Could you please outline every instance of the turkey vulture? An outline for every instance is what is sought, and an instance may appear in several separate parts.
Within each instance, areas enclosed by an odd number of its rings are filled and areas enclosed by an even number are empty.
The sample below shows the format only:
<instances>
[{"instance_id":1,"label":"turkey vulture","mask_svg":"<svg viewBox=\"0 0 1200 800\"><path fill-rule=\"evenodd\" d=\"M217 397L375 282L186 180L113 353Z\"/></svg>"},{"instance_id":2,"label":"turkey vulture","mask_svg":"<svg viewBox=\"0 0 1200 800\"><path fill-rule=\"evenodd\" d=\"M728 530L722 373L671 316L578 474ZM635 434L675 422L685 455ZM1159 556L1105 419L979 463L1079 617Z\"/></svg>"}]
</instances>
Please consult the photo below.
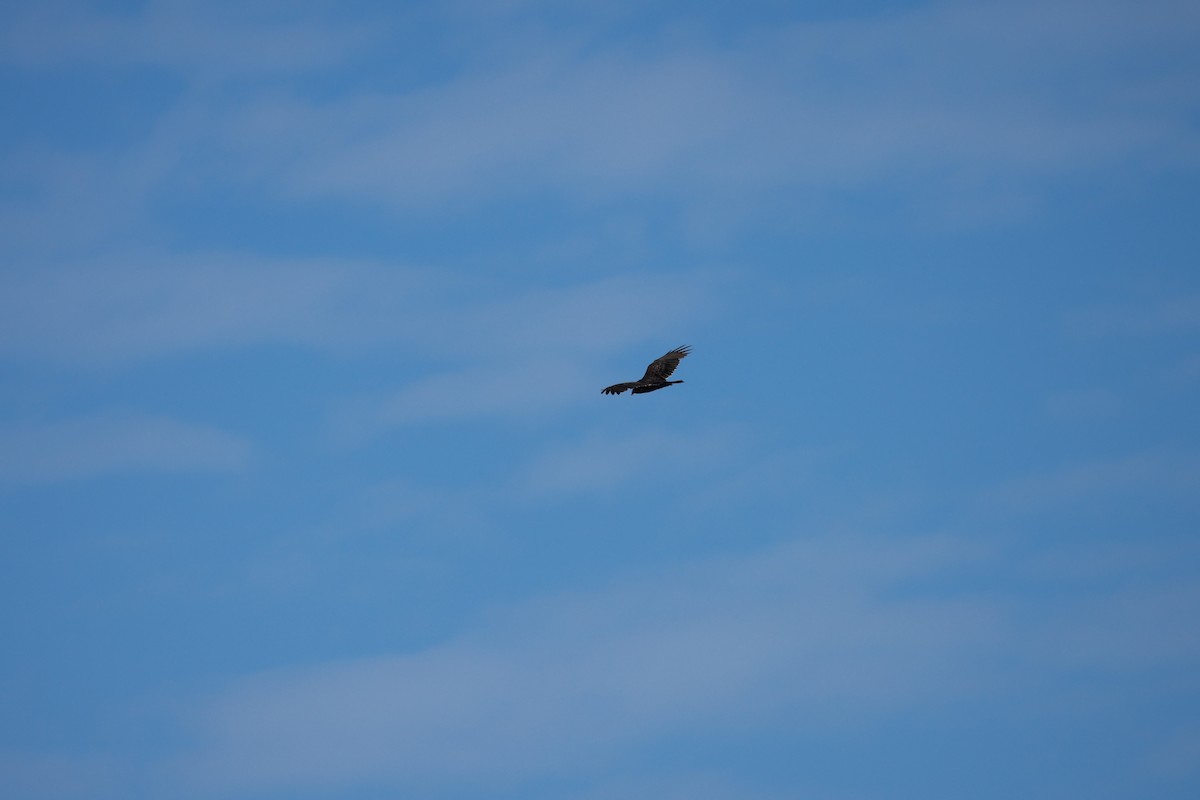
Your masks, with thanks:
<instances>
[{"instance_id":1,"label":"turkey vulture","mask_svg":"<svg viewBox=\"0 0 1200 800\"><path fill-rule=\"evenodd\" d=\"M632 394L649 393L673 384L683 383L683 380L668 380L677 367L681 359L689 354L690 348L685 345L674 349L654 361L648 366L644 375L639 381L615 384L602 390L603 395L618 395L628 389L632 389Z\"/></svg>"}]
</instances>

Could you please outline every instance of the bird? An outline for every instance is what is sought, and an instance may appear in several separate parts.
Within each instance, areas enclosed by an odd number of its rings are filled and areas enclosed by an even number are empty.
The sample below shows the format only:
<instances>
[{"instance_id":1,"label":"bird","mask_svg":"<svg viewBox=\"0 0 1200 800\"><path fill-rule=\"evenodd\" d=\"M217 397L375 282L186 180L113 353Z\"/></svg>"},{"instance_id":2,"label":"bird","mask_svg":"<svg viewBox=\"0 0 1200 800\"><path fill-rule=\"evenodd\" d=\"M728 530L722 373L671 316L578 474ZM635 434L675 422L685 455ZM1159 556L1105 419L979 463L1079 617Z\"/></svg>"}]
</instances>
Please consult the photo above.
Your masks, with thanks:
<instances>
[{"instance_id":1,"label":"bird","mask_svg":"<svg viewBox=\"0 0 1200 800\"><path fill-rule=\"evenodd\" d=\"M632 390L632 394L638 394L652 392L670 385L683 383L682 380L668 380L677 367L681 359L687 356L690 351L689 346L684 345L670 351L652 362L647 368L643 377L638 381L614 384L603 389L602 393L606 395L618 395L627 390Z\"/></svg>"}]
</instances>

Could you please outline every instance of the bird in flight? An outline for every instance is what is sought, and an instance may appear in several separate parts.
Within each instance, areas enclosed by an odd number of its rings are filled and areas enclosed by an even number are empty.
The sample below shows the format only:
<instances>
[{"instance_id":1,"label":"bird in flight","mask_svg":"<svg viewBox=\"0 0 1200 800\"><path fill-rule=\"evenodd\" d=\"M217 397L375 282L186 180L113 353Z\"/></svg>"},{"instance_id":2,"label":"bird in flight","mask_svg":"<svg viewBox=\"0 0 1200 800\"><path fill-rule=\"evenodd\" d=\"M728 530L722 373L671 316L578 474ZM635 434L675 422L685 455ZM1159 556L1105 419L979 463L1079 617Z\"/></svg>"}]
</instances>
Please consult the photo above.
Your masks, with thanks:
<instances>
[{"instance_id":1,"label":"bird in flight","mask_svg":"<svg viewBox=\"0 0 1200 800\"><path fill-rule=\"evenodd\" d=\"M643 377L638 381L614 384L603 389L602 393L608 395L619 395L628 389L632 389L632 394L649 393L673 384L683 383L682 380L668 380L677 367L681 359L689 355L690 347L685 345L674 349L652 362L647 368Z\"/></svg>"}]
</instances>

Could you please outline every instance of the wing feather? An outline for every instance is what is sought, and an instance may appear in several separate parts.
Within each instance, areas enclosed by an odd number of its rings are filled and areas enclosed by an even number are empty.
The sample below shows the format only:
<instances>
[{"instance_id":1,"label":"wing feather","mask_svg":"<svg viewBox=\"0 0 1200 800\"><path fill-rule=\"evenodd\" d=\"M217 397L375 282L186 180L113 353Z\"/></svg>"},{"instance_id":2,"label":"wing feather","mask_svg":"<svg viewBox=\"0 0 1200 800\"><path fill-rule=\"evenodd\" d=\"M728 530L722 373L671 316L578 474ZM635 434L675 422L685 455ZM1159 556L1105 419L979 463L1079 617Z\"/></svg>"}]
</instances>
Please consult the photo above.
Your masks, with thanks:
<instances>
[{"instance_id":1,"label":"wing feather","mask_svg":"<svg viewBox=\"0 0 1200 800\"><path fill-rule=\"evenodd\" d=\"M649 365L641 381L664 381L672 375L678 366L680 360L689 354L690 348L686 345L675 348L654 361Z\"/></svg>"}]
</instances>

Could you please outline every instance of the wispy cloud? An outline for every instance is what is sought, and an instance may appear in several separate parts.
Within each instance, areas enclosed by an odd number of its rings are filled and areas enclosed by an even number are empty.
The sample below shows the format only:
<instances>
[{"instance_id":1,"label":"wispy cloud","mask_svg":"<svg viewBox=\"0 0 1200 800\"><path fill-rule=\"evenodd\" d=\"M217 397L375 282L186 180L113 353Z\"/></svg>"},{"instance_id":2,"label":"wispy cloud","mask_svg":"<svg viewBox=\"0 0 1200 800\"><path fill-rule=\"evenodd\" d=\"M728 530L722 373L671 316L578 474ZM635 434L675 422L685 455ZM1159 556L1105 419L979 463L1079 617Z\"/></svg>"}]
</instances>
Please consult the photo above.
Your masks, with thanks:
<instances>
[{"instance_id":1,"label":"wispy cloud","mask_svg":"<svg viewBox=\"0 0 1200 800\"><path fill-rule=\"evenodd\" d=\"M826 793L798 791L794 786L787 790L770 790L734 780L716 770L699 768L680 772L665 772L655 769L651 774L612 780L599 780L592 786L580 792L563 795L566 800L679 800L780 800L800 798L811 800L835 800Z\"/></svg>"},{"instance_id":2,"label":"wispy cloud","mask_svg":"<svg viewBox=\"0 0 1200 800\"><path fill-rule=\"evenodd\" d=\"M1103 336L1108 335L1133 335L1140 336L1182 334L1191 333L1200 330L1200 295L1179 295L1174 293L1168 297L1152 298L1142 301L1078 311L1068 317L1067 324L1068 330L1081 335Z\"/></svg>"},{"instance_id":3,"label":"wispy cloud","mask_svg":"<svg viewBox=\"0 0 1200 800\"><path fill-rule=\"evenodd\" d=\"M683 227L715 228L783 214L794 224L797 206L819 215L859 191L965 218L1025 211L1042 180L1126 164L1194 165L1200 162L1195 123L1200 66L1191 46L1200 30L1194 9L1174 0L1143 3L1057 1L919 5L899 12L725 30L725 26L649 29L633 40L614 32L608 14L585 14L566 31L525 25L519 13L473 28L465 15L428 9L335 24L320 3L297 12L212 10L205 4L156 3L120 15L32 9L12 16L1 52L25 70L65 64L116 67L137 63L181 73L185 84L155 124L118 154L23 150L0 166L30 189L5 207L9 238L34 239L42 248L65 235L103 240L150 217L159 193L185 198L198 191L235 191L292 203L331 198L375 205L410 218L455 216L531 197L591 211L639 200L666 200L682 210ZM421 46L444 48L440 68L415 76L359 68L415 31L429 31ZM334 77L313 87L314 68ZM510 32L520 46L498 46Z\"/></svg>"},{"instance_id":4,"label":"wispy cloud","mask_svg":"<svg viewBox=\"0 0 1200 800\"><path fill-rule=\"evenodd\" d=\"M1193 454L1150 451L1120 457L1082 461L1053 469L1010 479L983 492L980 499L987 506L1020 513L1041 510L1058 505L1097 501L1115 494L1146 493L1157 495L1165 492L1183 496L1195 496L1200 487L1200 462Z\"/></svg>"},{"instance_id":5,"label":"wispy cloud","mask_svg":"<svg viewBox=\"0 0 1200 800\"><path fill-rule=\"evenodd\" d=\"M1180 383L1185 383L1200 379L1200 352L1185 358L1171 370L1169 376L1171 380Z\"/></svg>"},{"instance_id":6,"label":"wispy cloud","mask_svg":"<svg viewBox=\"0 0 1200 800\"><path fill-rule=\"evenodd\" d=\"M1180 582L1162 582L1157 585L1134 584L1082 603L1069 603L1049 611L1035 647L1041 657L1070 667L1083 664L1097 670L1121 670L1193 662L1200 658L1200 633L1187 622L1200 607L1200 590L1190 578Z\"/></svg>"},{"instance_id":7,"label":"wispy cloud","mask_svg":"<svg viewBox=\"0 0 1200 800\"><path fill-rule=\"evenodd\" d=\"M203 702L194 720L200 743L173 762L165 780L203 794L387 785L402 790L510 785L560 774L619 776L630 757L681 731L720 738L722 731L792 725L817 737L846 724L1010 694L1024 715L1048 697L1090 691L1074 677L1083 669L1100 676L1193 663L1200 657L1200 640L1190 628L1198 594L1189 580L1147 581L1144 568L1116 568L1116 583L1058 586L1061 600L1048 609L1017 595L975 589L935 590L942 578L983 566L991 573L1020 567L991 547L956 537L903 538L845 535L793 541L746 556L721 557L661 569L593 591L543 597L487 617L487 624L428 650L271 673L242 680Z\"/></svg>"},{"instance_id":8,"label":"wispy cloud","mask_svg":"<svg viewBox=\"0 0 1200 800\"><path fill-rule=\"evenodd\" d=\"M76 363L117 363L191 351L254 344L289 343L320 344L379 338L388 303L411 305L422 278L414 271L335 261L259 259L231 254L186 257L138 254L122 260L74 263L52 270L11 271L0 280L5 286L1 298L0 352L10 356L45 357Z\"/></svg>"},{"instance_id":9,"label":"wispy cloud","mask_svg":"<svg viewBox=\"0 0 1200 800\"><path fill-rule=\"evenodd\" d=\"M99 756L84 756L62 753L6 750L0 752L0 788L9 796L27 798L31 800L103 800L120 798L127 788L128 769L112 759Z\"/></svg>"},{"instance_id":10,"label":"wispy cloud","mask_svg":"<svg viewBox=\"0 0 1200 800\"><path fill-rule=\"evenodd\" d=\"M0 481L8 483L32 483L87 478L114 473L148 471L225 471L244 467L252 457L253 447L243 440L218 429L155 416L107 415L68 419L52 422L11 424L0 427Z\"/></svg>"},{"instance_id":11,"label":"wispy cloud","mask_svg":"<svg viewBox=\"0 0 1200 800\"><path fill-rule=\"evenodd\" d=\"M10 9L0 41L1 61L28 68L83 64L126 65L150 65L184 70L190 77L225 78L252 75L290 73L337 63L379 37L379 29L338 18L323 18L318 5L309 4L301 19L279 7L261 6L252 9L235 3L206 3L153 0L136 9L104 12L87 3L58 1Z\"/></svg>"},{"instance_id":12,"label":"wispy cloud","mask_svg":"<svg viewBox=\"0 0 1200 800\"><path fill-rule=\"evenodd\" d=\"M1193 778L1200 775L1200 729L1190 726L1180 730L1174 731L1164 737L1165 741L1160 742L1157 747L1147 758L1148 766L1154 773L1174 778L1182 777Z\"/></svg>"},{"instance_id":13,"label":"wispy cloud","mask_svg":"<svg viewBox=\"0 0 1200 800\"><path fill-rule=\"evenodd\" d=\"M416 424L432 421L517 415L535 415L581 401L590 386L587 373L564 357L541 362L472 368L453 373L443 373L415 381L379 403L366 418L358 415L355 427L374 420L373 427L384 428Z\"/></svg>"},{"instance_id":14,"label":"wispy cloud","mask_svg":"<svg viewBox=\"0 0 1200 800\"><path fill-rule=\"evenodd\" d=\"M779 32L750 31L722 46L706 45L701 36L651 50L613 45L574 50L549 43L524 49L520 57L405 94L358 93L318 105L282 96L233 117L225 140L242 165L297 194L368 196L407 211L546 190L600 198L616 193L668 193L681 199L793 186L821 195L856 187L877 187L898 179L931 188L908 196L930 203L937 192L992 191L1015 180L1078 171L1136 156L1193 161L1198 157L1188 110L1199 98L1150 91L1154 82L1200 71L1194 59L1139 72L1083 92L1073 75L1115 59L1151 59L1159 48L1186 48L1182 30L1200 24L1169 2L1144 15L1117 4L1060 4L994 3L972 10L932 6L889 17L795 24ZM1090 20L1078 44L1078 18ZM1061 37L1072 46L1047 46ZM277 146L286 130L288 148Z\"/></svg>"},{"instance_id":15,"label":"wispy cloud","mask_svg":"<svg viewBox=\"0 0 1200 800\"><path fill-rule=\"evenodd\" d=\"M539 456L526 470L522 481L524 490L538 496L610 490L622 485L651 483L656 474L686 475L712 466L736 448L737 437L729 430L690 431L686 434L653 429L618 435L594 435L582 441L563 446Z\"/></svg>"},{"instance_id":16,"label":"wispy cloud","mask_svg":"<svg viewBox=\"0 0 1200 800\"><path fill-rule=\"evenodd\" d=\"M427 357L450 356L462 362L486 355L520 363L551 392L549 377L570 373L572 362L609 352L703 315L712 303L713 282L695 274L685 281L669 275L612 278L549 289L515 287L485 294L465 279L427 269L340 260L279 260L224 254L184 256L142 254L125 262L78 263L52 270L10 271L0 278L0 355L90 364L119 363L183 353L261 344L292 344L336 351L390 342Z\"/></svg>"},{"instance_id":17,"label":"wispy cloud","mask_svg":"<svg viewBox=\"0 0 1200 800\"><path fill-rule=\"evenodd\" d=\"M679 727L723 721L772 719L784 710L833 721L840 711L872 709L879 713L959 692L943 681L947 665L993 643L998 633L991 609L969 601L883 601L880 594L896 583L972 556L952 543L928 541L899 544L829 539L788 545L748 558L721 559L676 569L591 594L554 597L515 609L502 622L430 650L255 677L227 690L205 706L198 720L205 745L177 764L179 779L203 792L344 786L381 782L405 787L519 780L569 767L593 767Z\"/></svg>"},{"instance_id":18,"label":"wispy cloud","mask_svg":"<svg viewBox=\"0 0 1200 800\"><path fill-rule=\"evenodd\" d=\"M1051 395L1046 401L1045 406L1046 411L1050 416L1066 420L1094 420L1112 417L1120 411L1122 405L1120 397L1112 391L1104 389L1090 389L1081 391L1062 392Z\"/></svg>"}]
</instances>

